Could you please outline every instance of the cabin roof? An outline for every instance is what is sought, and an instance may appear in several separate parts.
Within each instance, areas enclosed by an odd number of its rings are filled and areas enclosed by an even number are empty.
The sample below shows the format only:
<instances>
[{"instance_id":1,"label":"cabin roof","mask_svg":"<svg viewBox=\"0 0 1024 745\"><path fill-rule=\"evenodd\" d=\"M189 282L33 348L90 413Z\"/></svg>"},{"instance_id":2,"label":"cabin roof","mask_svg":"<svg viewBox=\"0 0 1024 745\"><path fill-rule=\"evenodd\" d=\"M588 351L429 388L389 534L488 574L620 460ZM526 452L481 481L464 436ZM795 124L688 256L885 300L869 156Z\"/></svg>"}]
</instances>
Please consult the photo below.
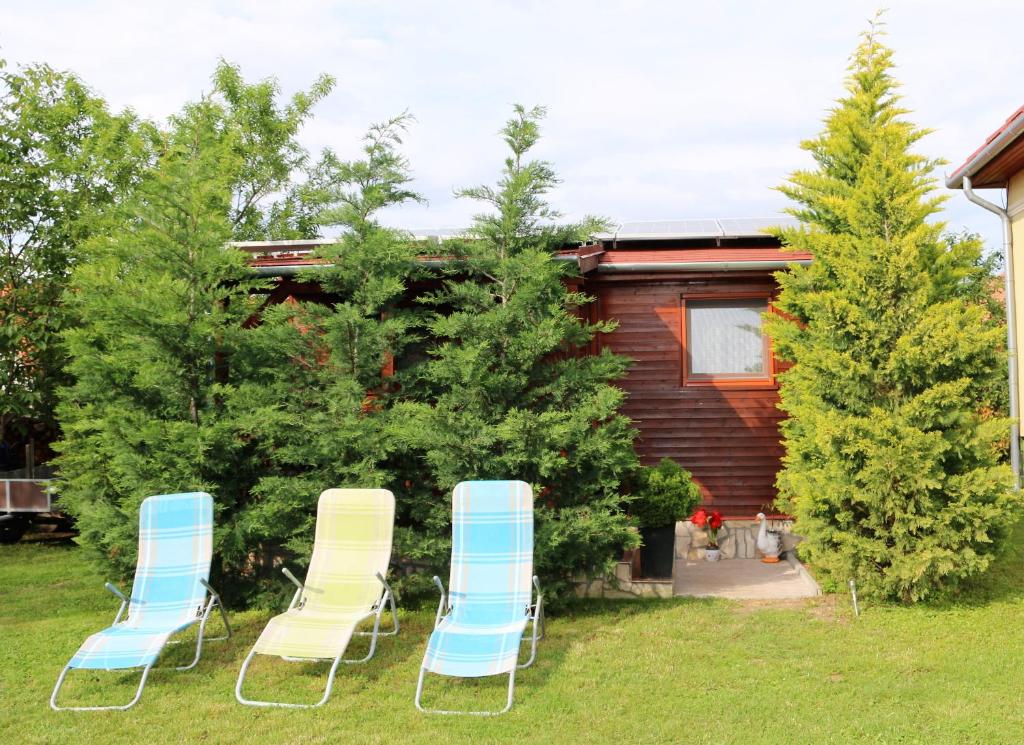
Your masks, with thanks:
<instances>
[{"instance_id":1,"label":"cabin roof","mask_svg":"<svg viewBox=\"0 0 1024 745\"><path fill-rule=\"evenodd\" d=\"M969 177L974 188L1000 188L1005 186L1013 174L1024 169L1024 106L1021 106L997 129L951 174L946 179L947 188L962 189L964 176Z\"/></svg>"},{"instance_id":2,"label":"cabin roof","mask_svg":"<svg viewBox=\"0 0 1024 745\"><path fill-rule=\"evenodd\" d=\"M577 263L582 274L596 270L601 272L782 269L789 263L808 263L811 255L784 251L772 233L773 229L792 227L798 224L794 218L777 216L756 218L716 218L622 222L609 232L594 234L592 242L576 248L568 247L556 255L557 259ZM251 253L250 264L262 275L278 275L291 274L318 263L313 254L317 247L338 242L336 238L232 242L232 246ZM463 228L410 230L413 239L424 241L440 241L464 234ZM427 263L445 261L443 256L424 257Z\"/></svg>"}]
</instances>

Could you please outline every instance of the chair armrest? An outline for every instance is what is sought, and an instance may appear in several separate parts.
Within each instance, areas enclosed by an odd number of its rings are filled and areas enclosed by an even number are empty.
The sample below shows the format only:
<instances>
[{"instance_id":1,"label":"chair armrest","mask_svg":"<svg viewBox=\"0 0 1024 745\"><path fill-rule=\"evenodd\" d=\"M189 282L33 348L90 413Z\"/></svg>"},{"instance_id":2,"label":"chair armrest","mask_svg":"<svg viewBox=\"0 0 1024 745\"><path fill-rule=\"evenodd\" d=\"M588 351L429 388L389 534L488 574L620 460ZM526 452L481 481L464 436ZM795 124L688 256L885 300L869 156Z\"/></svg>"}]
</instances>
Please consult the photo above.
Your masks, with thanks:
<instances>
[{"instance_id":1,"label":"chair armrest","mask_svg":"<svg viewBox=\"0 0 1024 745\"><path fill-rule=\"evenodd\" d=\"M130 603L129 598L114 585L110 582L105 582L104 587L120 599L121 603L112 625L116 625L121 622L123 616Z\"/></svg>"},{"instance_id":2,"label":"chair armrest","mask_svg":"<svg viewBox=\"0 0 1024 745\"><path fill-rule=\"evenodd\" d=\"M104 587L119 598L122 602L127 603L128 599L117 587L110 582L105 582Z\"/></svg>"},{"instance_id":3,"label":"chair armrest","mask_svg":"<svg viewBox=\"0 0 1024 745\"><path fill-rule=\"evenodd\" d=\"M219 595L207 580L200 578L199 581L202 585L209 593L213 597L217 599L218 603L220 603L220 599Z\"/></svg>"},{"instance_id":4,"label":"chair armrest","mask_svg":"<svg viewBox=\"0 0 1024 745\"><path fill-rule=\"evenodd\" d=\"M542 602L543 596L540 585L538 576L534 575L532 578L532 583L535 591L534 602L526 607L528 617L532 610L535 615Z\"/></svg>"},{"instance_id":5,"label":"chair armrest","mask_svg":"<svg viewBox=\"0 0 1024 745\"><path fill-rule=\"evenodd\" d=\"M382 585L385 591L394 597L394 593L392 589L384 576L378 571L375 575Z\"/></svg>"},{"instance_id":6,"label":"chair armrest","mask_svg":"<svg viewBox=\"0 0 1024 745\"><path fill-rule=\"evenodd\" d=\"M438 587L441 596L437 612L435 618L435 628L438 626L443 616L448 609L447 604L447 595L443 583L439 577L435 575L433 578L433 583Z\"/></svg>"},{"instance_id":7,"label":"chair armrest","mask_svg":"<svg viewBox=\"0 0 1024 745\"><path fill-rule=\"evenodd\" d=\"M303 583L299 581L291 571L286 567L282 567L282 571L285 576L301 591L305 590Z\"/></svg>"}]
</instances>

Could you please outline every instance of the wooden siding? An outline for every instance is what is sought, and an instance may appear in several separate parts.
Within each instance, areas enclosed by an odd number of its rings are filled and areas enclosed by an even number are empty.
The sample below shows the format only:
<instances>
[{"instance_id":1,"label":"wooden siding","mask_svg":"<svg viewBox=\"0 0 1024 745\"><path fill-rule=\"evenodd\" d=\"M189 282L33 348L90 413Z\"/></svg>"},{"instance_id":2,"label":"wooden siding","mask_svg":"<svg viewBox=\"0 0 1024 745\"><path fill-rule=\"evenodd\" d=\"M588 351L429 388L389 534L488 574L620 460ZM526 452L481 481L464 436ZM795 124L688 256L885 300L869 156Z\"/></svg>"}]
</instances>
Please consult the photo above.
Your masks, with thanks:
<instances>
[{"instance_id":1,"label":"wooden siding","mask_svg":"<svg viewBox=\"0 0 1024 745\"><path fill-rule=\"evenodd\" d=\"M778 425L783 416L777 407L777 388L723 388L682 386L681 380L682 349L680 299L687 294L720 295L759 293L769 296L776 290L770 274L738 277L719 276L688 280L679 278L637 282L614 282L588 281L586 290L597 298L598 313L602 319L617 319L619 328L602 339L601 345L632 358L635 365L621 385L629 395L623 412L634 420L641 433L637 445L642 461L651 465L663 457L670 457L692 472L708 503L729 516L749 517L768 507L776 495L774 484L782 453Z\"/></svg>"}]
</instances>

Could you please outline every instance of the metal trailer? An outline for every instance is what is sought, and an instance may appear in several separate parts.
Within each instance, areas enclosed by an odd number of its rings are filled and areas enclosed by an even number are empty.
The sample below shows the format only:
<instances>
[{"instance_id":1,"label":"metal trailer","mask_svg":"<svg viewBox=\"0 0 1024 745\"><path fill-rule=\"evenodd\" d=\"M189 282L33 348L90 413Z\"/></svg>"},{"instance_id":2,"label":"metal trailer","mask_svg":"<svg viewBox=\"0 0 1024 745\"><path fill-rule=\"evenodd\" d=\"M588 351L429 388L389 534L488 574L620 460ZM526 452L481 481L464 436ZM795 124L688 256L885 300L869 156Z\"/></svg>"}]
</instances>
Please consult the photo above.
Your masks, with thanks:
<instances>
[{"instance_id":1,"label":"metal trailer","mask_svg":"<svg viewBox=\"0 0 1024 745\"><path fill-rule=\"evenodd\" d=\"M47 478L0 478L0 544L12 544L17 542L33 523L43 518L54 520L64 519L54 511L53 499L55 480Z\"/></svg>"}]
</instances>

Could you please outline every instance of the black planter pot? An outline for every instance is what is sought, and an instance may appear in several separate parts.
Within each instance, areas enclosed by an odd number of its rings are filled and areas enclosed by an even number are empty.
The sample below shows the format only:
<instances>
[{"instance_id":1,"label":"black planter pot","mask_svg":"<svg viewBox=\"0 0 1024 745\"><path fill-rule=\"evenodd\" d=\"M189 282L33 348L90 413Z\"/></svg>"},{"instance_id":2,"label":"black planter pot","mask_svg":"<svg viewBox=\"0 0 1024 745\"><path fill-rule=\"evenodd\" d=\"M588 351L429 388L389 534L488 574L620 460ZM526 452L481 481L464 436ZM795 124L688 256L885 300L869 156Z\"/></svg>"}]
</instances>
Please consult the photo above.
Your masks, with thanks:
<instances>
[{"instance_id":1,"label":"black planter pot","mask_svg":"<svg viewBox=\"0 0 1024 745\"><path fill-rule=\"evenodd\" d=\"M644 527L640 529L643 542L641 550L641 564L643 577L649 579L662 579L671 578L674 559L674 547L675 529L674 525L652 528Z\"/></svg>"}]
</instances>

